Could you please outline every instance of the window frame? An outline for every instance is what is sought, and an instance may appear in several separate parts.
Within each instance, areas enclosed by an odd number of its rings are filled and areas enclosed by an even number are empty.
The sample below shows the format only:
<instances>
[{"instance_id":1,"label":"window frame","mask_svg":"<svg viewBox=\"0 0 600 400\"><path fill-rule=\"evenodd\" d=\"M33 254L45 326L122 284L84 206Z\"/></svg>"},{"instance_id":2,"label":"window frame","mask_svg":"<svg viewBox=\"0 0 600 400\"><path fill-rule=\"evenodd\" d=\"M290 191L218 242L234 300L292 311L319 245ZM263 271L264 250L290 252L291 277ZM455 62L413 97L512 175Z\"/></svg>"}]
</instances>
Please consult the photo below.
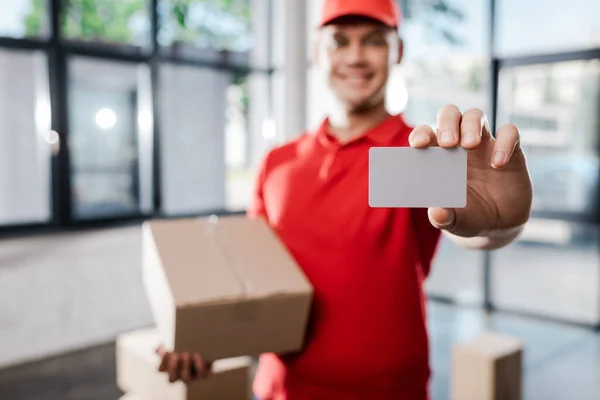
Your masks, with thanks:
<instances>
[{"instance_id":1,"label":"window frame","mask_svg":"<svg viewBox=\"0 0 600 400\"><path fill-rule=\"evenodd\" d=\"M495 133L498 127L497 115L498 111L498 95L499 77L504 69L513 67L573 61L600 60L600 47L581 50L509 56L499 56L495 50L495 38L497 34L496 24L497 0L490 0L490 5L488 25L490 30L489 38L490 74L491 78L490 87L490 95L492 114L489 119L491 131ZM600 315L598 324L592 325L570 321L558 318L544 316L534 313L517 310L500 308L494 304L492 297L492 268L494 260L492 251L485 251L483 259L483 289L484 293L483 308L487 311L502 311L517 315L545 320L557 323L580 326L600 331ZM573 223L585 223L600 229L600 192L597 198L598 202L594 213L543 211L532 211L531 217L562 221ZM596 151L600 156L600 144ZM600 190L600 167L598 177ZM600 140L600 130L596 134ZM600 253L600 241L597 245Z\"/></svg>"},{"instance_id":2,"label":"window frame","mask_svg":"<svg viewBox=\"0 0 600 400\"><path fill-rule=\"evenodd\" d=\"M184 55L163 54L158 41L159 17L159 0L148 0L150 23L150 48L145 48L124 44L106 44L90 43L65 39L61 31L62 0L47 0L50 30L48 37L40 38L22 38L0 37L0 49L13 49L27 51L38 50L43 52L47 58L52 122L51 129L60 134L60 151L51 156L50 196L51 202L51 218L49 222L0 225L0 238L42 234L64 231L95 229L124 225L139 224L148 219L161 218L181 218L215 214L220 215L244 214L246 210L237 210L215 209L189 215L166 216L162 211L160 172L160 117L161 108L158 93L160 85L159 68L162 63L193 66L244 74L264 74L270 78L275 71L270 62L269 67L243 66L225 61L210 62ZM147 65L150 71L153 118L153 149L152 153L153 211L149 213L140 212L121 217L102 217L91 219L77 219L73 217L73 207L71 193L71 172L69 144L69 58L77 56L100 59L106 61L141 64ZM265 0L264 6L268 8L269 21L268 29L272 31L272 16L273 0ZM270 40L266 42L268 59L272 60L272 44ZM268 103L269 113L272 113L271 89Z\"/></svg>"}]
</instances>

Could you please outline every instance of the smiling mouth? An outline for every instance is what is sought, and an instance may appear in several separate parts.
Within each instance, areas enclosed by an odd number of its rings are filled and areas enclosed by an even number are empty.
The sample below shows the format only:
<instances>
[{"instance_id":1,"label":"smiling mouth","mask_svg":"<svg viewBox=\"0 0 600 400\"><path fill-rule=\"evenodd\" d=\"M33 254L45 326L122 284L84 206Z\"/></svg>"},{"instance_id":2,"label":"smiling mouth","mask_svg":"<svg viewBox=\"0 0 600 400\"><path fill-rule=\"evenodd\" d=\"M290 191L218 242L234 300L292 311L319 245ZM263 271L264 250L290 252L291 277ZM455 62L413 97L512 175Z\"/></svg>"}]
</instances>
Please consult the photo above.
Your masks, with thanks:
<instances>
[{"instance_id":1,"label":"smiling mouth","mask_svg":"<svg viewBox=\"0 0 600 400\"><path fill-rule=\"evenodd\" d=\"M363 87L365 86L369 83L372 78L371 76L363 75L355 75L351 76L343 76L341 77L344 83L348 84L354 87Z\"/></svg>"}]
</instances>

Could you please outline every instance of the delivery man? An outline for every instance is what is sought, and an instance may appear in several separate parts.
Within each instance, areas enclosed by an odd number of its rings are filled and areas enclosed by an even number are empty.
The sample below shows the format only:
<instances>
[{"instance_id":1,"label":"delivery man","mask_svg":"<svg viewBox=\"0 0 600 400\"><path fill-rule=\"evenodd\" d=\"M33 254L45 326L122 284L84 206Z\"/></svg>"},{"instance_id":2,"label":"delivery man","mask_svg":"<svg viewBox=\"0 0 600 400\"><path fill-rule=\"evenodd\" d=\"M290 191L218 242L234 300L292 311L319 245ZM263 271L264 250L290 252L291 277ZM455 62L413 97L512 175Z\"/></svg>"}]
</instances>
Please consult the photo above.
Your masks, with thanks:
<instances>
[{"instance_id":1,"label":"delivery man","mask_svg":"<svg viewBox=\"0 0 600 400\"><path fill-rule=\"evenodd\" d=\"M477 109L462 111L452 105L443 106L437 116L437 132L428 126L409 127L401 115L390 115L385 106L385 93L391 67L402 60L403 45L396 31L402 19L393 0L325 0L318 39L316 61L326 74L337 104L319 128L269 152L260 166L254 198L248 216L265 218L291 252L314 286L314 304L304 350L298 354L262 354L254 383L255 396L262 400L428 400L429 356L423 288L441 233L462 247L473 249L498 249L514 241L529 217L532 198L532 188L517 128L511 125L502 126L493 139L483 112ZM466 209L404 209L370 208L368 204L368 152L372 146L452 147L461 146L468 150L468 192ZM211 369L198 354L174 354L161 351L163 357L160 369L170 374L171 380L189 381Z\"/></svg>"}]
</instances>

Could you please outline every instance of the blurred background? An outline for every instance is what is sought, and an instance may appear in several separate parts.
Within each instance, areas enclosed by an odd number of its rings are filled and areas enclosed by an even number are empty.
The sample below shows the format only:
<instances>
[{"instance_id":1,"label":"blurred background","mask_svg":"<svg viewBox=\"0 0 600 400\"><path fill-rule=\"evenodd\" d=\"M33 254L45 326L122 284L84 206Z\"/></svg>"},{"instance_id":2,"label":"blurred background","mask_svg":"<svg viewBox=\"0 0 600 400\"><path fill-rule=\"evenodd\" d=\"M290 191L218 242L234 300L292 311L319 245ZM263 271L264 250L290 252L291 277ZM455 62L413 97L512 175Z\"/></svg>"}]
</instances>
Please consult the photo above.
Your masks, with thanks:
<instances>
[{"instance_id":1,"label":"blurred background","mask_svg":"<svg viewBox=\"0 0 600 400\"><path fill-rule=\"evenodd\" d=\"M119 333L152 324L139 273L141 240L140 223L146 219L244 212L251 197L256 164L267 150L319 125L330 97L310 57L320 0L0 0L0 399L116 399L120 394L114 382L114 339ZM387 103L393 112L404 112L410 123L434 125L437 109L448 103L485 110L494 128L508 122L519 126L534 185L534 212L525 232L517 243L494 253L463 250L444 240L427 285L432 348L434 400L447 399L451 346L489 328L518 336L525 341L525 399L600 399L600 29L600 0L399 0L405 19L400 31L405 41L405 59L393 72Z\"/></svg>"}]
</instances>

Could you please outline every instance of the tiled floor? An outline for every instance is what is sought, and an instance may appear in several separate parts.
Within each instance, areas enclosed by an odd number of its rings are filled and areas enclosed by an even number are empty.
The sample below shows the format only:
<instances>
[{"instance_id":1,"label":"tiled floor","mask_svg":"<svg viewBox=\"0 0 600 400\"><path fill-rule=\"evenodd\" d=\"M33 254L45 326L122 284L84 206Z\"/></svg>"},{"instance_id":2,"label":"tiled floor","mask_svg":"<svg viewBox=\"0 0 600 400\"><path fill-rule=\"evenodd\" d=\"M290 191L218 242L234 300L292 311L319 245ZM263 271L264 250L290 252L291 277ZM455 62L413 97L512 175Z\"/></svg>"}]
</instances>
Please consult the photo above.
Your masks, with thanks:
<instances>
[{"instance_id":1,"label":"tiled floor","mask_svg":"<svg viewBox=\"0 0 600 400\"><path fill-rule=\"evenodd\" d=\"M40 362L34 363L0 372L0 399L5 400L115 400L122 396L115 383L115 360L114 343L99 347Z\"/></svg>"},{"instance_id":2,"label":"tiled floor","mask_svg":"<svg viewBox=\"0 0 600 400\"><path fill-rule=\"evenodd\" d=\"M526 346L524 361L525 371L525 400L600 400L600 337L597 333L579 328L548 323L505 314L496 314L489 316L477 309L462 308L432 302L429 307L429 319L432 348L433 377L432 390L435 400L448 400L450 355L453 344L469 339L486 330L491 330L515 336L523 340ZM115 400L121 395L115 384L115 371L114 346L112 344L0 372L0 400Z\"/></svg>"}]
</instances>

